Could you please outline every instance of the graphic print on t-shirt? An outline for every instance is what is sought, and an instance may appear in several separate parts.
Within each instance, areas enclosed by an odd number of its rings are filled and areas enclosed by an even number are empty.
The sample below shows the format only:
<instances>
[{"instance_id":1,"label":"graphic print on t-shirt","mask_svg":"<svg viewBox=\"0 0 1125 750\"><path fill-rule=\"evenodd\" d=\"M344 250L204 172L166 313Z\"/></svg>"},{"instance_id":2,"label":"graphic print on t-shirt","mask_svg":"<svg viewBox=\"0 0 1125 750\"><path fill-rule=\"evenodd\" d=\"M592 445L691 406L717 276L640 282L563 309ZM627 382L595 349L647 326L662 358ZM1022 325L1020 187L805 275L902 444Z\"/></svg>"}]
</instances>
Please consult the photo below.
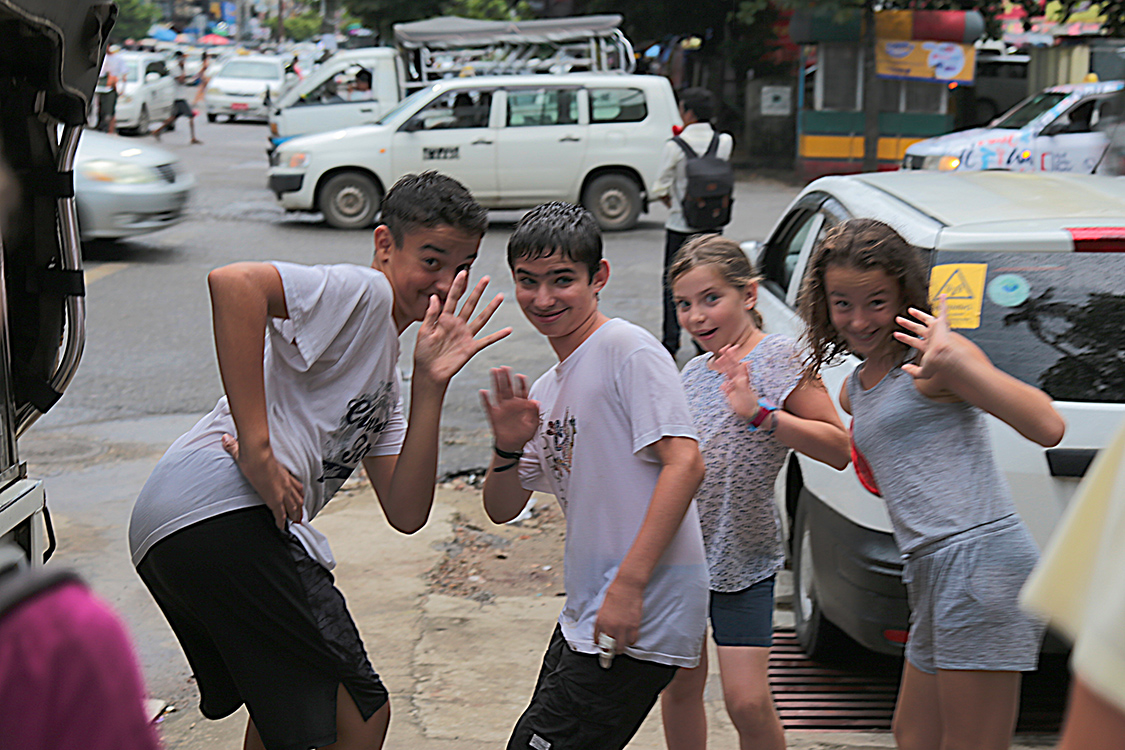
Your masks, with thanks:
<instances>
[{"instance_id":1,"label":"graphic print on t-shirt","mask_svg":"<svg viewBox=\"0 0 1125 750\"><path fill-rule=\"evenodd\" d=\"M576 419L571 416L567 407L561 419L548 421L543 436L544 446L546 450L549 464L560 492L558 496L559 501L565 504L565 489L573 461L573 454L575 438L577 432Z\"/></svg>"},{"instance_id":2,"label":"graphic print on t-shirt","mask_svg":"<svg viewBox=\"0 0 1125 750\"><path fill-rule=\"evenodd\" d=\"M324 494L325 502L330 499L351 474L357 464L364 457L379 435L386 427L394 411L397 401L392 382L383 384L375 393L365 393L349 401L346 412L341 418L338 428L327 435L323 452L323 472L318 481L324 484Z\"/></svg>"}]
</instances>

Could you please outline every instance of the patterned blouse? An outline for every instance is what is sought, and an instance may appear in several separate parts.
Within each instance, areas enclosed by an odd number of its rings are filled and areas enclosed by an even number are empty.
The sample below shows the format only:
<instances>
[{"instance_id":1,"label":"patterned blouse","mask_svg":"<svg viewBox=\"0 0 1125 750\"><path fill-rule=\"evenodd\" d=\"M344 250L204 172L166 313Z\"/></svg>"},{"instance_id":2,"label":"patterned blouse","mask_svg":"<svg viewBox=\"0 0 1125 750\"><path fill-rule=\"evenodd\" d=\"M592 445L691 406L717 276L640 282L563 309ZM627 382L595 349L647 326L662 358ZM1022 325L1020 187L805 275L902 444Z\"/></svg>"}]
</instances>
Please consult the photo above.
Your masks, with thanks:
<instances>
[{"instance_id":1,"label":"patterned blouse","mask_svg":"<svg viewBox=\"0 0 1125 750\"><path fill-rule=\"evenodd\" d=\"M729 593L740 591L773 575L784 563L778 512L774 500L774 484L789 449L763 430L749 431L748 422L734 413L720 387L725 376L706 367L712 355L706 353L688 362L681 375L706 467L706 475L696 495L710 575L710 590ZM742 361L750 364L751 383L760 396L780 406L801 380L801 353L795 341L777 333L765 337Z\"/></svg>"}]
</instances>

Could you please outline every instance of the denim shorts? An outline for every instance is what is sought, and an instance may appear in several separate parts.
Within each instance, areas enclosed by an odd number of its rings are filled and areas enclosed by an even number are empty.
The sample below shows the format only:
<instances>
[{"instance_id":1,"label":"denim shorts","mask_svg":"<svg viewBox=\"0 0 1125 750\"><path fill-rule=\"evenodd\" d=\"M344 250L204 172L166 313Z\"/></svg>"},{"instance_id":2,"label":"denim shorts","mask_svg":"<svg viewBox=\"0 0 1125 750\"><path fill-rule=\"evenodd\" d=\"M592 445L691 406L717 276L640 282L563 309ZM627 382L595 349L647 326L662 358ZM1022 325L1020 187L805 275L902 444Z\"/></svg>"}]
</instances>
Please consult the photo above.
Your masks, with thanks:
<instances>
[{"instance_id":1,"label":"denim shorts","mask_svg":"<svg viewBox=\"0 0 1125 750\"><path fill-rule=\"evenodd\" d=\"M718 646L744 646L769 648L772 644L775 575L742 590L730 593L710 591L710 615L714 640Z\"/></svg>"}]
</instances>

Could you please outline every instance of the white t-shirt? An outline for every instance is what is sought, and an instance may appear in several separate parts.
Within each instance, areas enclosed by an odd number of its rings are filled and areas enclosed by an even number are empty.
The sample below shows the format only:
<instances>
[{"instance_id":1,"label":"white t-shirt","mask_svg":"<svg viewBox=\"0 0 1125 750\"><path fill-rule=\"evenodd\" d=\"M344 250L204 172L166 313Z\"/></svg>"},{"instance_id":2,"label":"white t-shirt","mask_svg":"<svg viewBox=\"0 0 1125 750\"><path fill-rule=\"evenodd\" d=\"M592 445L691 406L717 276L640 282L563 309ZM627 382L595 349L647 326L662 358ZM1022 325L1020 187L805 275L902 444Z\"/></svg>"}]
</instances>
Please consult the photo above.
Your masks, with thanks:
<instances>
[{"instance_id":1,"label":"white t-shirt","mask_svg":"<svg viewBox=\"0 0 1125 750\"><path fill-rule=\"evenodd\" d=\"M657 179L650 192L650 198L658 199L666 195L671 198L668 217L665 223L665 227L674 231L691 234L700 231L690 227L686 222L683 215L682 202L687 189L686 161L687 157L681 147L670 138L665 144ZM686 142L698 156L702 156L707 150L715 133L710 123L697 122L686 126L679 137ZM733 147L733 138L728 133L720 134L716 157L729 162Z\"/></svg>"},{"instance_id":2,"label":"white t-shirt","mask_svg":"<svg viewBox=\"0 0 1125 750\"><path fill-rule=\"evenodd\" d=\"M541 424L537 436L525 446L519 469L523 488L556 495L567 519L564 574L567 599L558 621L569 646L582 653L596 653L592 630L606 591L641 528L662 466L651 446L664 436L697 438L676 369L667 352L650 333L626 321L615 318L603 324L569 356L535 381L529 397L540 402ZM624 652L635 658L668 665L695 667L705 632L708 601L707 574L698 516L692 502L679 529L654 570L644 594L643 617L637 642Z\"/></svg>"},{"instance_id":3,"label":"white t-shirt","mask_svg":"<svg viewBox=\"0 0 1125 750\"><path fill-rule=\"evenodd\" d=\"M1039 564L1024 586L1021 601L1025 608L1049 618L1051 625L1073 641L1072 669L1093 691L1125 713L1125 542L1125 429L1124 425L1110 446L1101 452L1090 468L1044 552Z\"/></svg>"},{"instance_id":4,"label":"white t-shirt","mask_svg":"<svg viewBox=\"0 0 1125 750\"><path fill-rule=\"evenodd\" d=\"M274 264L281 276L289 319L270 319L265 336L264 379L271 446L279 462L301 481L305 492L304 523L288 525L313 557L330 570L335 564L327 539L309 523L336 492L364 456L398 455L406 432L398 371L399 341L391 313L394 293L383 273L356 265L306 266L278 262ZM223 433L237 435L225 396L212 411L172 444L155 468L134 506L129 528L131 555L136 566L154 543L176 531L222 513L263 503L220 443Z\"/></svg>"}]
</instances>

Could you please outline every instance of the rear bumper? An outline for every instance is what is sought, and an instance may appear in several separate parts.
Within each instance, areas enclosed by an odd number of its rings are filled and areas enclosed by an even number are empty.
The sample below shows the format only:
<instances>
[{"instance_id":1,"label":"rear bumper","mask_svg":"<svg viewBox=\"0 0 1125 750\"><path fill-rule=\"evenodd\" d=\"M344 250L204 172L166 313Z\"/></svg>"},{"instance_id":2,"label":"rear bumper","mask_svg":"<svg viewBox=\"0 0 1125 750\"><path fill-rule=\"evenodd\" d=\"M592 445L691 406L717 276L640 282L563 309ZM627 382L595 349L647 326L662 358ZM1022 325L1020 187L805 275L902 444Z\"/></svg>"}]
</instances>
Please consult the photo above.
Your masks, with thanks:
<instances>
[{"instance_id":1,"label":"rear bumper","mask_svg":"<svg viewBox=\"0 0 1125 750\"><path fill-rule=\"evenodd\" d=\"M825 616L859 644L875 652L893 655L901 655L905 646L899 637L909 629L909 610L905 586L902 581L902 558L891 534L859 526L806 491L802 491L801 502L808 504L809 522L819 604Z\"/></svg>"}]
</instances>

